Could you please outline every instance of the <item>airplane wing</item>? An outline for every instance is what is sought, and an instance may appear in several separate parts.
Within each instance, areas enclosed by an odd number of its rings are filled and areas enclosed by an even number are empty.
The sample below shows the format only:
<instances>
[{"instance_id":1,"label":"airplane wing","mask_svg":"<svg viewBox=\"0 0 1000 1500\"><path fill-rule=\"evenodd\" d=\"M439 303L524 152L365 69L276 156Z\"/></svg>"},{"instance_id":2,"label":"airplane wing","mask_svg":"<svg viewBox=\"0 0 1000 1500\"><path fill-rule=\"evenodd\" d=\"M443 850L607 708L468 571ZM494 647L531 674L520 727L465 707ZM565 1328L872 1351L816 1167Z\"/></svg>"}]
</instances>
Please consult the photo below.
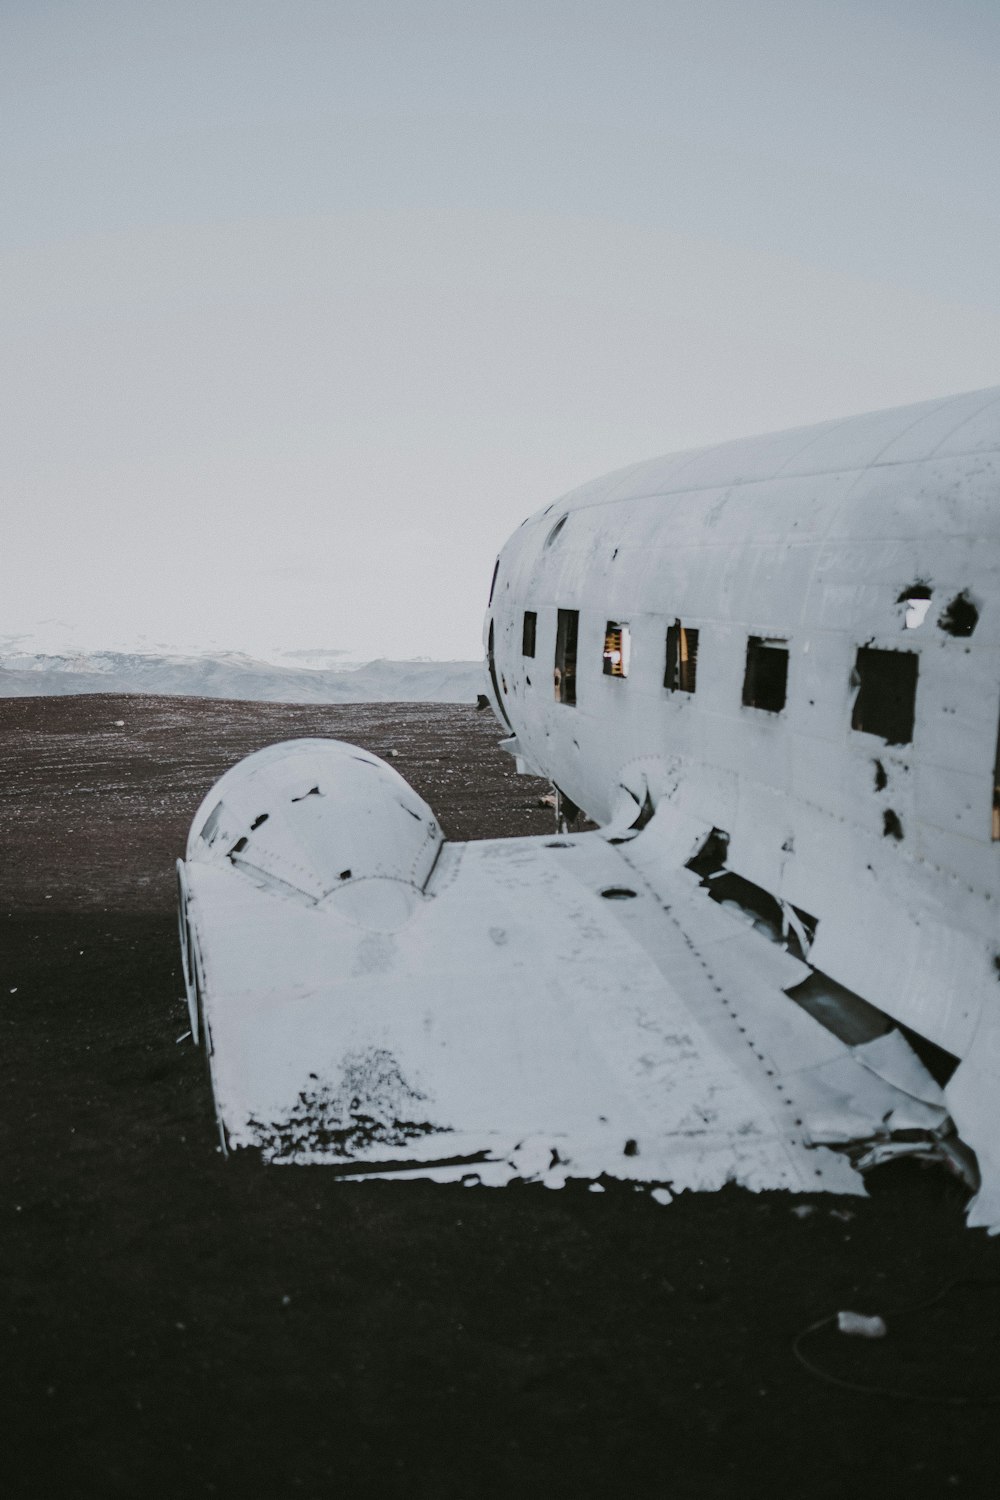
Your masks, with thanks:
<instances>
[{"instance_id":1,"label":"airplane wing","mask_svg":"<svg viewBox=\"0 0 1000 1500\"><path fill-rule=\"evenodd\" d=\"M897 1030L850 1046L789 997L810 967L710 897L680 846L651 820L641 831L449 843L432 812L392 767L367 752L331 740L278 745L249 758L222 777L197 814L180 874L182 940L193 1032L206 1044L224 1147L255 1147L274 1162L323 1162L349 1175L415 1175L483 1181L627 1178L670 1194L734 1182L756 1189L863 1193L858 1165L901 1150L947 1154L951 1127L943 1096Z\"/></svg>"}]
</instances>

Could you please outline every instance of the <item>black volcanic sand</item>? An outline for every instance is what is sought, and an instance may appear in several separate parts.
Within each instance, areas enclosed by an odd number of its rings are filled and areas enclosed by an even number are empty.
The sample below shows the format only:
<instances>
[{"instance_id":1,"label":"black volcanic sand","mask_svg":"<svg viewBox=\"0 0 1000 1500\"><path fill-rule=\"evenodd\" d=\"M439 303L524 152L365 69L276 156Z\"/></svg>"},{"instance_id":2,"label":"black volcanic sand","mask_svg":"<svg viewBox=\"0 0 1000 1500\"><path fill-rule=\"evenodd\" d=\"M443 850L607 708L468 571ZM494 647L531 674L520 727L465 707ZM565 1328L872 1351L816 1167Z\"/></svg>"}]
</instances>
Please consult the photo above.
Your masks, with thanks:
<instances>
[{"instance_id":1,"label":"black volcanic sand","mask_svg":"<svg viewBox=\"0 0 1000 1500\"><path fill-rule=\"evenodd\" d=\"M647 1194L609 1184L608 1191L338 1183L321 1168L264 1168L253 1155L224 1161L217 1149L204 1058L188 1042L173 918L173 865L198 802L218 773L247 751L280 738L314 733L349 739L395 760L456 838L551 831L540 783L516 779L490 716L459 706L296 707L151 698L85 697L0 701L3 1148L1 1494L6 1497L119 1496L931 1496L1000 1493L1000 1242L963 1227L963 1191L943 1171L896 1167L872 1178L870 1200L724 1192L657 1205ZM805 1340L804 1354L842 1382L925 1395L925 1402L833 1386L804 1371L792 1351L797 1333L841 1308L885 1314L890 1336L872 1343L822 1329ZM950 1405L948 1397L972 1393L995 1404Z\"/></svg>"}]
</instances>

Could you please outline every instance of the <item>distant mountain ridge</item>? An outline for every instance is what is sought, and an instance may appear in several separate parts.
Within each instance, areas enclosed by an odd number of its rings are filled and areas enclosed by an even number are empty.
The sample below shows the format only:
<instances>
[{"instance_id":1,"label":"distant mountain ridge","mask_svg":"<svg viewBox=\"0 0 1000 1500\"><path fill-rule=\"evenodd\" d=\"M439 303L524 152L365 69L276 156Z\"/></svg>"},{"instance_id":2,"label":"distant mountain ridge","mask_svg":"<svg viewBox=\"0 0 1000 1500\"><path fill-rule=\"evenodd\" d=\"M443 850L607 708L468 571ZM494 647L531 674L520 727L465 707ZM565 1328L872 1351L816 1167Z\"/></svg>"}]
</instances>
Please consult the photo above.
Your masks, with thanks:
<instances>
[{"instance_id":1,"label":"distant mountain ridge","mask_svg":"<svg viewBox=\"0 0 1000 1500\"><path fill-rule=\"evenodd\" d=\"M483 687L483 663L467 661L393 661L381 659L358 666L319 669L279 666L232 651L210 656L129 653L109 651L54 655L20 652L0 656L0 697L101 693L129 693L297 703L397 702L475 702Z\"/></svg>"}]
</instances>

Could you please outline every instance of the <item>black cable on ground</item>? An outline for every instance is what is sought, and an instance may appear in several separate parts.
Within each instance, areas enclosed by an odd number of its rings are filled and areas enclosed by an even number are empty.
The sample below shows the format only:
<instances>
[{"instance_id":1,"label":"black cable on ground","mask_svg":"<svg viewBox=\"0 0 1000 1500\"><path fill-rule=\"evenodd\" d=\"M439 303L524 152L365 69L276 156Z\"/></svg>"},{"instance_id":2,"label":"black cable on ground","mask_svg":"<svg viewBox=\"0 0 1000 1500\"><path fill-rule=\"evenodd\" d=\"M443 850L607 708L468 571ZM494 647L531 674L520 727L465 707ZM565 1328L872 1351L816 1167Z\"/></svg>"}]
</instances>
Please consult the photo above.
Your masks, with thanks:
<instances>
[{"instance_id":1,"label":"black cable on ground","mask_svg":"<svg viewBox=\"0 0 1000 1500\"><path fill-rule=\"evenodd\" d=\"M801 1346L807 1338L836 1321L839 1313L833 1313L808 1326L795 1337L791 1346L794 1356L808 1373L830 1385L859 1394L911 1401L925 1404L955 1406L988 1405L1000 1405L1000 1394L988 1395L969 1395L930 1393L856 1383L837 1376L810 1361L804 1354ZM930 1307L942 1301L951 1291L962 1286L990 1287L1000 1285L1000 1279L957 1278L948 1282L934 1295L922 1302L888 1312L887 1317L904 1316Z\"/></svg>"}]
</instances>

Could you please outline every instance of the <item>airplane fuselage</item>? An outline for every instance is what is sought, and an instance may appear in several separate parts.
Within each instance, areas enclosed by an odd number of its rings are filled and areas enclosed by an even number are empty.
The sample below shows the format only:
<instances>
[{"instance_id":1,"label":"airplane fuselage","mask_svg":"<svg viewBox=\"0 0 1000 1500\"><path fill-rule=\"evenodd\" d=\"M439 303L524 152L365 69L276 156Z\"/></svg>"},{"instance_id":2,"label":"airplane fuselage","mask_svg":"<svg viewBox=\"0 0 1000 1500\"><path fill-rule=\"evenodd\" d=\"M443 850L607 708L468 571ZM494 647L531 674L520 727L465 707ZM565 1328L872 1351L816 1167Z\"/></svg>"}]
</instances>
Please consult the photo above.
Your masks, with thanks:
<instances>
[{"instance_id":1,"label":"airplane fuselage","mask_svg":"<svg viewBox=\"0 0 1000 1500\"><path fill-rule=\"evenodd\" d=\"M251 754L219 779L197 811L179 873L181 949L193 1035L206 1044L222 1147L260 1149L269 1160L326 1162L343 1171L487 1182L622 1179L671 1195L737 1182L755 1190L862 1192L861 1171L904 1154L945 1162L975 1187L968 1221L1000 1233L1000 976L996 911L1000 896L1000 390L655 460L593 483L525 522L497 559L485 629L488 686L509 750L603 826L574 834L456 843L444 838L437 815L386 761L338 740L297 740ZM936 1081L890 1016L952 1054Z\"/></svg>"},{"instance_id":2,"label":"airplane fuselage","mask_svg":"<svg viewBox=\"0 0 1000 1500\"><path fill-rule=\"evenodd\" d=\"M523 767L545 775L597 822L629 824L643 806L655 810L669 846L692 854L712 830L729 839L725 865L807 918L811 963L960 1058L981 1043L1000 1076L998 750L1000 706L1000 389L655 459L589 484L527 520L500 552L485 629L491 697Z\"/></svg>"}]
</instances>

